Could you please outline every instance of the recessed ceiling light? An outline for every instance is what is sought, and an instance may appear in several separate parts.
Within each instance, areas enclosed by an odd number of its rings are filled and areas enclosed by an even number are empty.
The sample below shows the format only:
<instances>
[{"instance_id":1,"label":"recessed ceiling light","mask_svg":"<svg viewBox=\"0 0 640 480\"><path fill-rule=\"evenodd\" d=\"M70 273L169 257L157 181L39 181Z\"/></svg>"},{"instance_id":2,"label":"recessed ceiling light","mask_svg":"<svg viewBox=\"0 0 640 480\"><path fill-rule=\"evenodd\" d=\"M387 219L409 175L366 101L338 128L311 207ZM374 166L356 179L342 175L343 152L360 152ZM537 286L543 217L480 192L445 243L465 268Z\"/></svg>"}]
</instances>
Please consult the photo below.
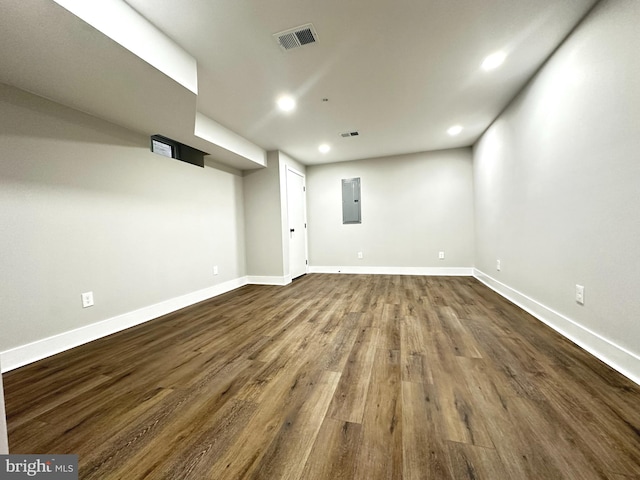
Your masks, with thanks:
<instances>
[{"instance_id":1,"label":"recessed ceiling light","mask_svg":"<svg viewBox=\"0 0 640 480\"><path fill-rule=\"evenodd\" d=\"M451 136L455 136L459 134L463 129L463 127L459 125L453 125L455 126L451 126L447 131L447 133Z\"/></svg>"},{"instance_id":2,"label":"recessed ceiling light","mask_svg":"<svg viewBox=\"0 0 640 480\"><path fill-rule=\"evenodd\" d=\"M324 144L319 145L318 149L321 153L325 154L329 152L331 148L329 144L324 143Z\"/></svg>"},{"instance_id":3,"label":"recessed ceiling light","mask_svg":"<svg viewBox=\"0 0 640 480\"><path fill-rule=\"evenodd\" d=\"M489 71L494 69L500 66L504 62L506 58L506 54L502 51L498 51L486 57L482 63L482 67L485 71Z\"/></svg>"},{"instance_id":4,"label":"recessed ceiling light","mask_svg":"<svg viewBox=\"0 0 640 480\"><path fill-rule=\"evenodd\" d=\"M281 111L287 112L291 111L296 108L296 103L294 98L290 96L286 95L279 98L278 97L277 104Z\"/></svg>"}]
</instances>

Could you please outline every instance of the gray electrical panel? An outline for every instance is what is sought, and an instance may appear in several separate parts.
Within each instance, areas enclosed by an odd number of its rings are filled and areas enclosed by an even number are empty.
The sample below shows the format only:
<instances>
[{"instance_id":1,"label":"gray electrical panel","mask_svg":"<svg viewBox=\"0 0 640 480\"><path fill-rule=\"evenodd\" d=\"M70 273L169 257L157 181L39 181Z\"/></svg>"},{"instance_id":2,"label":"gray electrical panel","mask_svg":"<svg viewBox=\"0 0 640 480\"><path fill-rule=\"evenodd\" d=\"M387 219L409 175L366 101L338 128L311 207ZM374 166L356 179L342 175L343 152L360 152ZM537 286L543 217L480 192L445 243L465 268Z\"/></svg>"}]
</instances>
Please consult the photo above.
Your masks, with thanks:
<instances>
[{"instance_id":1,"label":"gray electrical panel","mask_svg":"<svg viewBox=\"0 0 640 480\"><path fill-rule=\"evenodd\" d=\"M342 202L343 224L361 224L361 197L360 178L353 178L351 179L342 179Z\"/></svg>"}]
</instances>

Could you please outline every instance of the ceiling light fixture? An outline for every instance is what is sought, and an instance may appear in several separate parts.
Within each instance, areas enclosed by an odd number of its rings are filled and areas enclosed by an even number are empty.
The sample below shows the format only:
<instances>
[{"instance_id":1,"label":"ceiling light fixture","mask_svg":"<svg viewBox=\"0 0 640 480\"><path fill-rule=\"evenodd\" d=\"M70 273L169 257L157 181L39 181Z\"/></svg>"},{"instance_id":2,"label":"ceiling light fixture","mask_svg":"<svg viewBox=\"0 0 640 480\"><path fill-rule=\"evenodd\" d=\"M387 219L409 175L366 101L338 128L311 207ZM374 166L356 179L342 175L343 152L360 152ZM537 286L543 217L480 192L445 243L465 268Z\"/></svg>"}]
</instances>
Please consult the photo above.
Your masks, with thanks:
<instances>
[{"instance_id":1,"label":"ceiling light fixture","mask_svg":"<svg viewBox=\"0 0 640 480\"><path fill-rule=\"evenodd\" d=\"M463 127L459 125L453 125L455 126L451 126L447 131L447 133L451 136L455 136L459 134L463 129Z\"/></svg>"},{"instance_id":2,"label":"ceiling light fixture","mask_svg":"<svg viewBox=\"0 0 640 480\"><path fill-rule=\"evenodd\" d=\"M296 105L295 99L290 96L286 95L279 98L278 97L277 104L279 108L279 109L285 112L289 112L295 109Z\"/></svg>"},{"instance_id":3,"label":"ceiling light fixture","mask_svg":"<svg viewBox=\"0 0 640 480\"><path fill-rule=\"evenodd\" d=\"M320 145L319 144L318 150L323 154L325 154L329 152L331 148L329 144L324 143Z\"/></svg>"},{"instance_id":4,"label":"ceiling light fixture","mask_svg":"<svg viewBox=\"0 0 640 480\"><path fill-rule=\"evenodd\" d=\"M505 60L507 55L502 51L498 51L488 56L484 59L482 63L482 67L485 71L489 71L499 67Z\"/></svg>"}]
</instances>

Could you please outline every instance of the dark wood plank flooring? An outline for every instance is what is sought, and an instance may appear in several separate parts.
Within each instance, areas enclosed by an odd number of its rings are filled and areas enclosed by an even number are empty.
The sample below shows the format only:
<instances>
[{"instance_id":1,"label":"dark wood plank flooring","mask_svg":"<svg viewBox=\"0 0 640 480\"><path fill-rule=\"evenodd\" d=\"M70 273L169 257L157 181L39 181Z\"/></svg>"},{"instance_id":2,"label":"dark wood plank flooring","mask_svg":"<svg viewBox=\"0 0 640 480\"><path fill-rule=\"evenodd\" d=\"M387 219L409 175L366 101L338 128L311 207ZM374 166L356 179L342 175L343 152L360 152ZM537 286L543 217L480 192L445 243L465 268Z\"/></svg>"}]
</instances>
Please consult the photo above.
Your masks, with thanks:
<instances>
[{"instance_id":1,"label":"dark wood plank flooring","mask_svg":"<svg viewBox=\"0 0 640 480\"><path fill-rule=\"evenodd\" d=\"M494 479L640 479L640 388L472 278L310 274L287 287L248 286L4 375L11 453L79 453L81 479Z\"/></svg>"}]
</instances>

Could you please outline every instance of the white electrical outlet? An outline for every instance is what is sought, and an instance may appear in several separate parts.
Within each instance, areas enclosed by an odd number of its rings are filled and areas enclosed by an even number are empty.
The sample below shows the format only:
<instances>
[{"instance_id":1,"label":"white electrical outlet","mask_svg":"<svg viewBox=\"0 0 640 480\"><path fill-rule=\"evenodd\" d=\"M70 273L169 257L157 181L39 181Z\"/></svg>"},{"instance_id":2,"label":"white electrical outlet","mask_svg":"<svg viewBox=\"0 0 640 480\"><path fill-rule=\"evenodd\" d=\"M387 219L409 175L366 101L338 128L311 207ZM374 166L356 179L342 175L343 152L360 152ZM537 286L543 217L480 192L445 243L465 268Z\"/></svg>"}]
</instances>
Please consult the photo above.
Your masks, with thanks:
<instances>
[{"instance_id":1,"label":"white electrical outlet","mask_svg":"<svg viewBox=\"0 0 640 480\"><path fill-rule=\"evenodd\" d=\"M576 284L576 294L575 292L576 298L576 302L582 305L584 305L584 286Z\"/></svg>"},{"instance_id":2,"label":"white electrical outlet","mask_svg":"<svg viewBox=\"0 0 640 480\"><path fill-rule=\"evenodd\" d=\"M358 252L357 255L358 259L363 259L363 252Z\"/></svg>"},{"instance_id":3,"label":"white electrical outlet","mask_svg":"<svg viewBox=\"0 0 640 480\"><path fill-rule=\"evenodd\" d=\"M86 292L81 294L83 308L85 308L93 306L94 304L93 292Z\"/></svg>"},{"instance_id":4,"label":"white electrical outlet","mask_svg":"<svg viewBox=\"0 0 640 480\"><path fill-rule=\"evenodd\" d=\"M502 270L501 269L501 260L498 259L496 265L497 272L498 271Z\"/></svg>"},{"instance_id":5,"label":"white electrical outlet","mask_svg":"<svg viewBox=\"0 0 640 480\"><path fill-rule=\"evenodd\" d=\"M440 251L439 254L439 259L441 260L445 259L445 253L444 251Z\"/></svg>"},{"instance_id":6,"label":"white electrical outlet","mask_svg":"<svg viewBox=\"0 0 640 480\"><path fill-rule=\"evenodd\" d=\"M214 266L213 269L213 273L214 275L218 275L219 273L218 266Z\"/></svg>"}]
</instances>

